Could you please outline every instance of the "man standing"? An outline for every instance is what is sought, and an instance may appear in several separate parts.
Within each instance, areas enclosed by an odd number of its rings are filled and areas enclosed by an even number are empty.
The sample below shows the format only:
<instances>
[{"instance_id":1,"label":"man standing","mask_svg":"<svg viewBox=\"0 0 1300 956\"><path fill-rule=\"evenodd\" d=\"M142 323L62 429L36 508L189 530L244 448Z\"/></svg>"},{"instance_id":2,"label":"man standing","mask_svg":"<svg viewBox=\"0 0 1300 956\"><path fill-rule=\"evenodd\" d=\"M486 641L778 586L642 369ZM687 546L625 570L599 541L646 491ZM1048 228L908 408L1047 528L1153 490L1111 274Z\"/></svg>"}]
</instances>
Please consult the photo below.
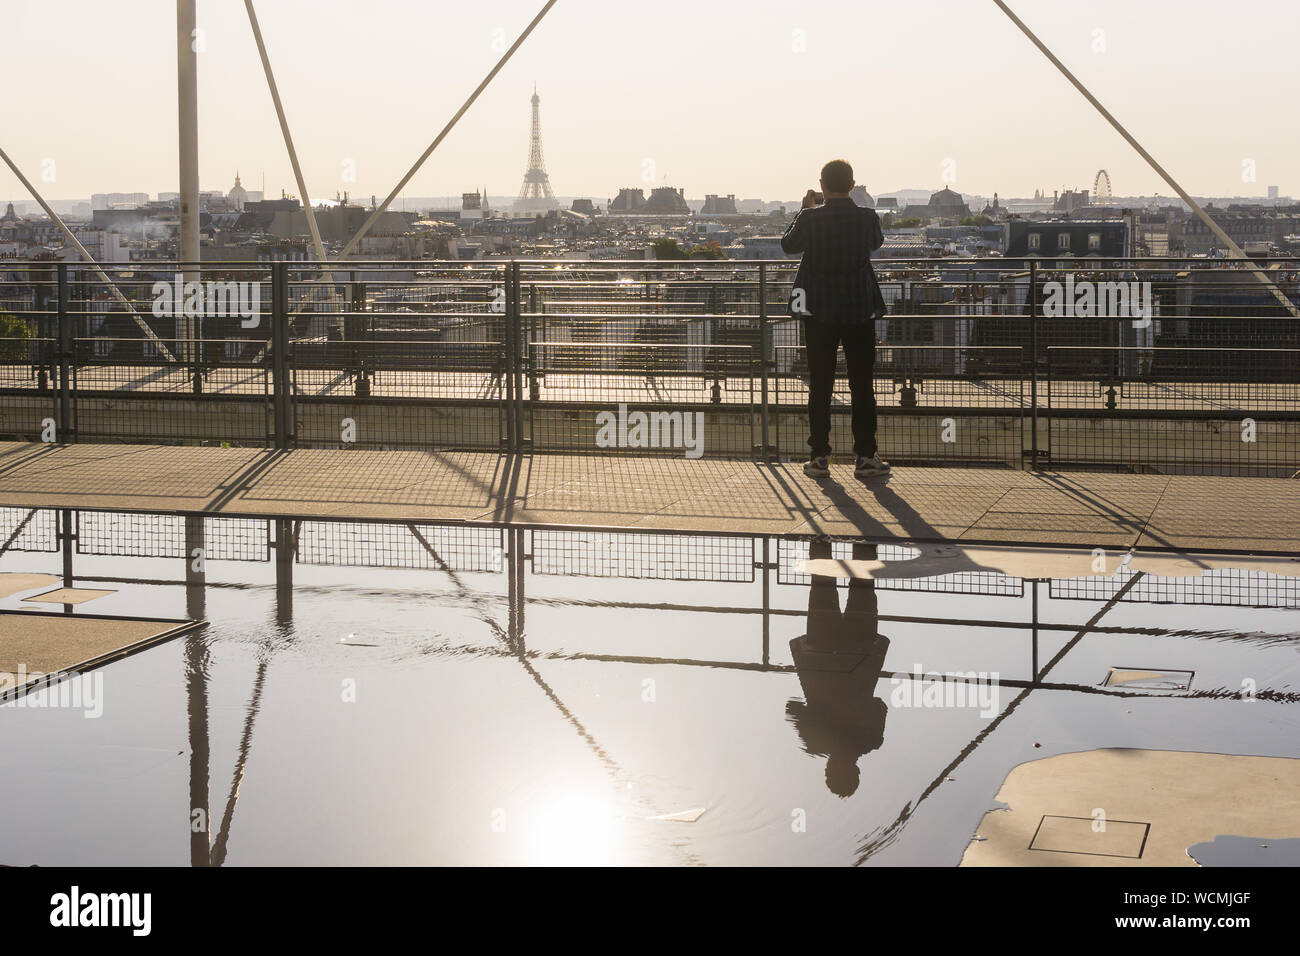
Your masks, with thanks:
<instances>
[{"instance_id":1,"label":"man standing","mask_svg":"<svg viewBox=\"0 0 1300 956\"><path fill-rule=\"evenodd\" d=\"M781 239L786 253L803 252L792 291L789 312L804 321L809 377L810 460L803 466L806 474L819 477L829 475L831 404L838 348L843 344L852 399L852 427L856 457L855 476L868 477L887 473L891 467L877 455L876 410L873 386L875 344L874 319L884 314L885 308L869 255L884 243L880 222L874 210L859 206L849 197L854 185L852 166L842 160L833 160L822 168L820 182L825 202L811 189L804 198L802 207Z\"/></svg>"}]
</instances>

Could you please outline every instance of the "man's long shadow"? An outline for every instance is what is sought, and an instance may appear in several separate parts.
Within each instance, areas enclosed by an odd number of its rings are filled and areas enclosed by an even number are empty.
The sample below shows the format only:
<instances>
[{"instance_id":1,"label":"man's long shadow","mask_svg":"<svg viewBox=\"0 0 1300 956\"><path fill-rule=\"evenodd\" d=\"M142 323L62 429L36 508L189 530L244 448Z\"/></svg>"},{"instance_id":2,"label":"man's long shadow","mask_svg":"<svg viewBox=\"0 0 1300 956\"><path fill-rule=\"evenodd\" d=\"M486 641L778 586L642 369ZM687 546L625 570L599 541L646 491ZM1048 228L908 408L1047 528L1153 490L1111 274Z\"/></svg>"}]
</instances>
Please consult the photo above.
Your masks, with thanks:
<instances>
[{"instance_id":1,"label":"man's long shadow","mask_svg":"<svg viewBox=\"0 0 1300 956\"><path fill-rule=\"evenodd\" d=\"M913 541L935 542L947 540L902 497L888 487L893 475L885 475L858 481L897 521L905 537ZM862 531L866 527L872 525L883 528L838 481L829 478L822 479L819 483L838 512Z\"/></svg>"},{"instance_id":2,"label":"man's long shadow","mask_svg":"<svg viewBox=\"0 0 1300 956\"><path fill-rule=\"evenodd\" d=\"M961 572L1002 572L997 568L976 563L961 549L962 545L940 532L923 517L900 495L888 487L893 475L884 475L859 481L897 521L900 531L890 530L869 514L841 483L831 478L819 479L818 485L840 517L851 523L860 536L873 539L892 538L901 542L928 546L916 559L891 562L871 575L876 579L925 577ZM811 532L830 535L816 520L828 509L822 508L805 518ZM784 486L788 495L793 491L775 469L770 469L773 479Z\"/></svg>"}]
</instances>

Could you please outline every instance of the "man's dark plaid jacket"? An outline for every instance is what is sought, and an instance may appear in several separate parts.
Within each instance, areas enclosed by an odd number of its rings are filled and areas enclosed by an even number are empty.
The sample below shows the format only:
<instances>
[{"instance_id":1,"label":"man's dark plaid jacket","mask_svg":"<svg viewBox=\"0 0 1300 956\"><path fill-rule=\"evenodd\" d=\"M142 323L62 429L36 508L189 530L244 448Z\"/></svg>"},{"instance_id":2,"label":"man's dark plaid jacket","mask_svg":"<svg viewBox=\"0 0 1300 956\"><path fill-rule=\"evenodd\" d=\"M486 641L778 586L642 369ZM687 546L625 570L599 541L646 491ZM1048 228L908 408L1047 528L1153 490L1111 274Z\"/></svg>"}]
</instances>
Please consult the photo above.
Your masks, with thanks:
<instances>
[{"instance_id":1,"label":"man's dark plaid jacket","mask_svg":"<svg viewBox=\"0 0 1300 956\"><path fill-rule=\"evenodd\" d=\"M803 209L798 213L782 237L782 248L787 253L803 252L794 283L790 306L791 315L814 318L821 323L860 324L885 313L885 306L870 260L870 253L883 245L883 236L879 218L873 209L858 206L851 198L831 198L821 205ZM803 311L799 309L799 290L803 291Z\"/></svg>"}]
</instances>

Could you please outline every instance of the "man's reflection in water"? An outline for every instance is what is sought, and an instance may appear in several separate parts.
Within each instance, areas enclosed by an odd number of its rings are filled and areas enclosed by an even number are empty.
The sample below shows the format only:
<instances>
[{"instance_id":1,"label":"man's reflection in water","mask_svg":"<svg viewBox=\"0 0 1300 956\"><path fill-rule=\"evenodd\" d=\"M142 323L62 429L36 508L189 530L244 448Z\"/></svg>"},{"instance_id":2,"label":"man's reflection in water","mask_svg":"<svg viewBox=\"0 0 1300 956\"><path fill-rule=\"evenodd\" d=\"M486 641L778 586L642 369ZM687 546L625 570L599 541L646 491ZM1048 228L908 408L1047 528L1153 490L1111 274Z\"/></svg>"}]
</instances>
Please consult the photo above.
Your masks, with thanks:
<instances>
[{"instance_id":1,"label":"man's reflection in water","mask_svg":"<svg viewBox=\"0 0 1300 956\"><path fill-rule=\"evenodd\" d=\"M878 620L877 599L874 580L850 579L844 611L840 611L838 590L835 577L813 575L809 591L807 633L789 642L805 701L790 700L785 709L808 753L827 758L825 779L828 788L841 798L854 794L860 782L859 758L881 746L887 712L886 703L874 694L890 640L877 632ZM831 558L830 541L813 541L810 548L810 559ZM874 545L854 543L853 559L876 559Z\"/></svg>"}]
</instances>

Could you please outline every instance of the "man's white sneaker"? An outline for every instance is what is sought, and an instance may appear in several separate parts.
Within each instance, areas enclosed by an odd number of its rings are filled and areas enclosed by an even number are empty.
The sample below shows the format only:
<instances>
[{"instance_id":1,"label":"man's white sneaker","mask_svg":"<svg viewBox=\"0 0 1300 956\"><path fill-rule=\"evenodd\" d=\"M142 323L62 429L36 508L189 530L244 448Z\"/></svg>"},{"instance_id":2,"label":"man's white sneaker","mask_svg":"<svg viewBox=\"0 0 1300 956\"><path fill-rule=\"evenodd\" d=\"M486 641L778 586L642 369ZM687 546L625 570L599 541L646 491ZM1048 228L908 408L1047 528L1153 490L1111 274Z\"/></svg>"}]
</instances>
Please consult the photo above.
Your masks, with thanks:
<instances>
[{"instance_id":1,"label":"man's white sneaker","mask_svg":"<svg viewBox=\"0 0 1300 956\"><path fill-rule=\"evenodd\" d=\"M817 477L829 476L829 461L827 456L819 456L811 459L803 465L803 470L806 475Z\"/></svg>"},{"instance_id":2,"label":"man's white sneaker","mask_svg":"<svg viewBox=\"0 0 1300 956\"><path fill-rule=\"evenodd\" d=\"M856 477L870 477L890 473L890 464L882 460L879 455L868 457L858 455L854 472Z\"/></svg>"}]
</instances>

